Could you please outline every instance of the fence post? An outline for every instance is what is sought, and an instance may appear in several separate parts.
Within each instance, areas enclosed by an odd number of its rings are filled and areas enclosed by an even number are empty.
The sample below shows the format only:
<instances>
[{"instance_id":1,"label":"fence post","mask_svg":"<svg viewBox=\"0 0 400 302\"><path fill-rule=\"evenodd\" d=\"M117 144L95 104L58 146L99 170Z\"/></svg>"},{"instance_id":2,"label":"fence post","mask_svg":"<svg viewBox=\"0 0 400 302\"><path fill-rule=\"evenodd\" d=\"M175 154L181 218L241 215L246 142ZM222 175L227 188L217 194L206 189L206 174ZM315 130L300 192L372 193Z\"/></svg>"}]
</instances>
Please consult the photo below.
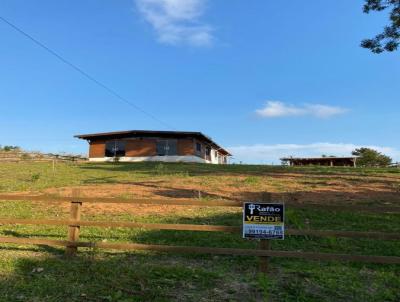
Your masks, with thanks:
<instances>
[{"instance_id":1,"label":"fence post","mask_svg":"<svg viewBox=\"0 0 400 302\"><path fill-rule=\"evenodd\" d=\"M259 271L264 274L266 274L268 270L269 262L269 256L260 256L259 259ZM264 250L270 250L271 248L271 241L269 240L261 239L259 242L259 249ZM271 202L272 198L271 193L267 192L263 192L261 195L261 202Z\"/></svg>"},{"instance_id":2,"label":"fence post","mask_svg":"<svg viewBox=\"0 0 400 302\"><path fill-rule=\"evenodd\" d=\"M53 177L55 174L55 159L53 159L52 162L52 167Z\"/></svg>"},{"instance_id":3,"label":"fence post","mask_svg":"<svg viewBox=\"0 0 400 302\"><path fill-rule=\"evenodd\" d=\"M72 194L73 199L72 199L70 207L70 220L79 221L80 219L82 202L79 201L79 196L80 194L79 189L73 189ZM76 225L69 225L68 228L68 238L67 240L71 242L75 242L79 240L79 236L80 226ZM66 256L67 256L71 257L76 255L78 248L75 246L67 246L66 251Z\"/></svg>"}]
</instances>

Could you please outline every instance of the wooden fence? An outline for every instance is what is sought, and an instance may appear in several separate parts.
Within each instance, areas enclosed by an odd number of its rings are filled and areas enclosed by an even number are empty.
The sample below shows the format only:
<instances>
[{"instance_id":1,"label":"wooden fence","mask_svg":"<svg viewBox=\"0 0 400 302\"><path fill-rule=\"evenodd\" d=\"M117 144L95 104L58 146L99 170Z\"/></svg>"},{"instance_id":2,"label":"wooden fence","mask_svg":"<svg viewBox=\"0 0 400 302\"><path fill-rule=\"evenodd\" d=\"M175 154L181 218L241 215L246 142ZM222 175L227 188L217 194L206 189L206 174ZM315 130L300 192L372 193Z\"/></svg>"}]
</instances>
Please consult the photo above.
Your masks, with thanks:
<instances>
[{"instance_id":1,"label":"wooden fence","mask_svg":"<svg viewBox=\"0 0 400 302\"><path fill-rule=\"evenodd\" d=\"M48 153L30 152L14 151L10 151L6 152L1 150L0 155L0 162L55 162L53 161L60 162L80 162L87 161L87 158L79 155L68 155Z\"/></svg>"},{"instance_id":2,"label":"wooden fence","mask_svg":"<svg viewBox=\"0 0 400 302\"><path fill-rule=\"evenodd\" d=\"M0 201L13 201L70 202L70 220L0 218L0 224L47 225L64 225L68 227L68 235L67 240L52 240L46 239L10 237L4 236L0 237L0 243L8 243L59 246L66 247L66 254L70 256L75 255L79 247L112 249L119 250L144 250L162 252L185 253L196 253L225 255L260 256L260 270L266 272L269 257L275 257L298 258L316 260L354 261L375 263L400 264L400 257L394 256L379 256L324 253L294 251L270 250L270 241L260 241L259 248L255 249L224 248L185 246L178 246L156 245L129 243L83 242L79 240L80 227L86 226L114 228L136 228L166 230L213 232L221 232L234 233L241 237L242 226L203 225L185 224L164 224L125 222L85 221L80 219L82 205L86 203L113 203L159 205L197 206L222 207L242 207L243 203L239 201L181 199L177 200L161 199L125 199L80 197L24 196L0 194ZM294 229L285 229L285 234L289 236L343 237L350 238L367 238L377 240L400 240L400 233L372 232L325 230ZM361 211L377 213L400 212L400 207L392 206L364 206L354 205L340 206L290 202L285 202L286 208L309 209L319 209L333 211Z\"/></svg>"}]
</instances>

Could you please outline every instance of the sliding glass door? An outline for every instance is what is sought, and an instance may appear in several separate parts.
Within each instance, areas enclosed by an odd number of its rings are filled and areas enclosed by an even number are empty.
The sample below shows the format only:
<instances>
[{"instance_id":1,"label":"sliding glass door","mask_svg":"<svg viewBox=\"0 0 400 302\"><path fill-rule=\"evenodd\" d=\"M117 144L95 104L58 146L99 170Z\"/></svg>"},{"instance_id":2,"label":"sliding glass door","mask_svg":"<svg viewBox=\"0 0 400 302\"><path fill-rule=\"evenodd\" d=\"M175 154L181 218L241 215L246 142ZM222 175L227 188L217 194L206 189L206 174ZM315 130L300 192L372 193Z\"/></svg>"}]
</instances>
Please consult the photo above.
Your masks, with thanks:
<instances>
[{"instance_id":1,"label":"sliding glass door","mask_svg":"<svg viewBox=\"0 0 400 302\"><path fill-rule=\"evenodd\" d=\"M177 140L169 139L165 139L167 140L158 140L157 143L157 155L160 156L171 156L178 155L177 152Z\"/></svg>"},{"instance_id":2,"label":"sliding glass door","mask_svg":"<svg viewBox=\"0 0 400 302\"><path fill-rule=\"evenodd\" d=\"M115 141L110 141L106 142L105 151L105 156L108 157L121 157L125 156L125 143L124 141L120 141L114 140Z\"/></svg>"}]
</instances>

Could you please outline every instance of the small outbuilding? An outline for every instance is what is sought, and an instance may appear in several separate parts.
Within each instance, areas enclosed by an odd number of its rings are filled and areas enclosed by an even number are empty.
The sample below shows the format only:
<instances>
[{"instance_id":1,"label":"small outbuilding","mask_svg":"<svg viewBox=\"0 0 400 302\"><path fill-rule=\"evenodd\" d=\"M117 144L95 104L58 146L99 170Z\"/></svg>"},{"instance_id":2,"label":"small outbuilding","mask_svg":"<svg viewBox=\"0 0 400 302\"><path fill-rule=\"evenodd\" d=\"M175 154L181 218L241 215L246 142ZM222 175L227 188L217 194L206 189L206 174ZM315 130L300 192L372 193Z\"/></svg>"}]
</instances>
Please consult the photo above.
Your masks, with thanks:
<instances>
[{"instance_id":1,"label":"small outbuilding","mask_svg":"<svg viewBox=\"0 0 400 302\"><path fill-rule=\"evenodd\" d=\"M324 166L339 166L356 167L357 157L338 157L328 156L326 157L319 157L301 158L291 157L281 158L282 162L289 165L290 166L305 166L309 165Z\"/></svg>"},{"instance_id":2,"label":"small outbuilding","mask_svg":"<svg viewBox=\"0 0 400 302\"><path fill-rule=\"evenodd\" d=\"M228 159L231 155L228 151L220 146L209 137L200 132L168 131L132 130L124 131L76 135L77 138L87 140L89 144L89 161L102 162L112 161L129 162L153 161L172 162L192 162L203 163L224 164L228 164Z\"/></svg>"}]
</instances>

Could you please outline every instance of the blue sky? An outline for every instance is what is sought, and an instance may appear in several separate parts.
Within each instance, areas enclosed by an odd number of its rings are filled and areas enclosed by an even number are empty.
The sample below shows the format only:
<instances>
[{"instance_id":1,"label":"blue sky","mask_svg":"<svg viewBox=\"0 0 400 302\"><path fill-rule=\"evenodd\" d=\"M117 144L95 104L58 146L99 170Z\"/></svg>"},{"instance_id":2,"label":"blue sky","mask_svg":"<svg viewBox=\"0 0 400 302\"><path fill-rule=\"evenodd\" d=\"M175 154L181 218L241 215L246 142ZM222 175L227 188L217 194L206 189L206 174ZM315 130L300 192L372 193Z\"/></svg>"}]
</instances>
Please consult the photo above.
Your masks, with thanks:
<instances>
[{"instance_id":1,"label":"blue sky","mask_svg":"<svg viewBox=\"0 0 400 302\"><path fill-rule=\"evenodd\" d=\"M3 0L0 4L0 15L16 25L131 101L177 130L202 131L233 152L235 161L270 163L277 162L280 156L297 155L348 155L356 146L372 146L391 155L396 160L400 160L399 122L400 52L377 55L359 47L360 41L379 32L387 22L387 13L362 14L363 1L349 0L322 1L207 0L33 1ZM58 152L86 153L86 142L72 138L74 134L133 129L167 129L163 125L122 102L49 54L4 23L0 21L0 144L20 145L25 149Z\"/></svg>"}]
</instances>

